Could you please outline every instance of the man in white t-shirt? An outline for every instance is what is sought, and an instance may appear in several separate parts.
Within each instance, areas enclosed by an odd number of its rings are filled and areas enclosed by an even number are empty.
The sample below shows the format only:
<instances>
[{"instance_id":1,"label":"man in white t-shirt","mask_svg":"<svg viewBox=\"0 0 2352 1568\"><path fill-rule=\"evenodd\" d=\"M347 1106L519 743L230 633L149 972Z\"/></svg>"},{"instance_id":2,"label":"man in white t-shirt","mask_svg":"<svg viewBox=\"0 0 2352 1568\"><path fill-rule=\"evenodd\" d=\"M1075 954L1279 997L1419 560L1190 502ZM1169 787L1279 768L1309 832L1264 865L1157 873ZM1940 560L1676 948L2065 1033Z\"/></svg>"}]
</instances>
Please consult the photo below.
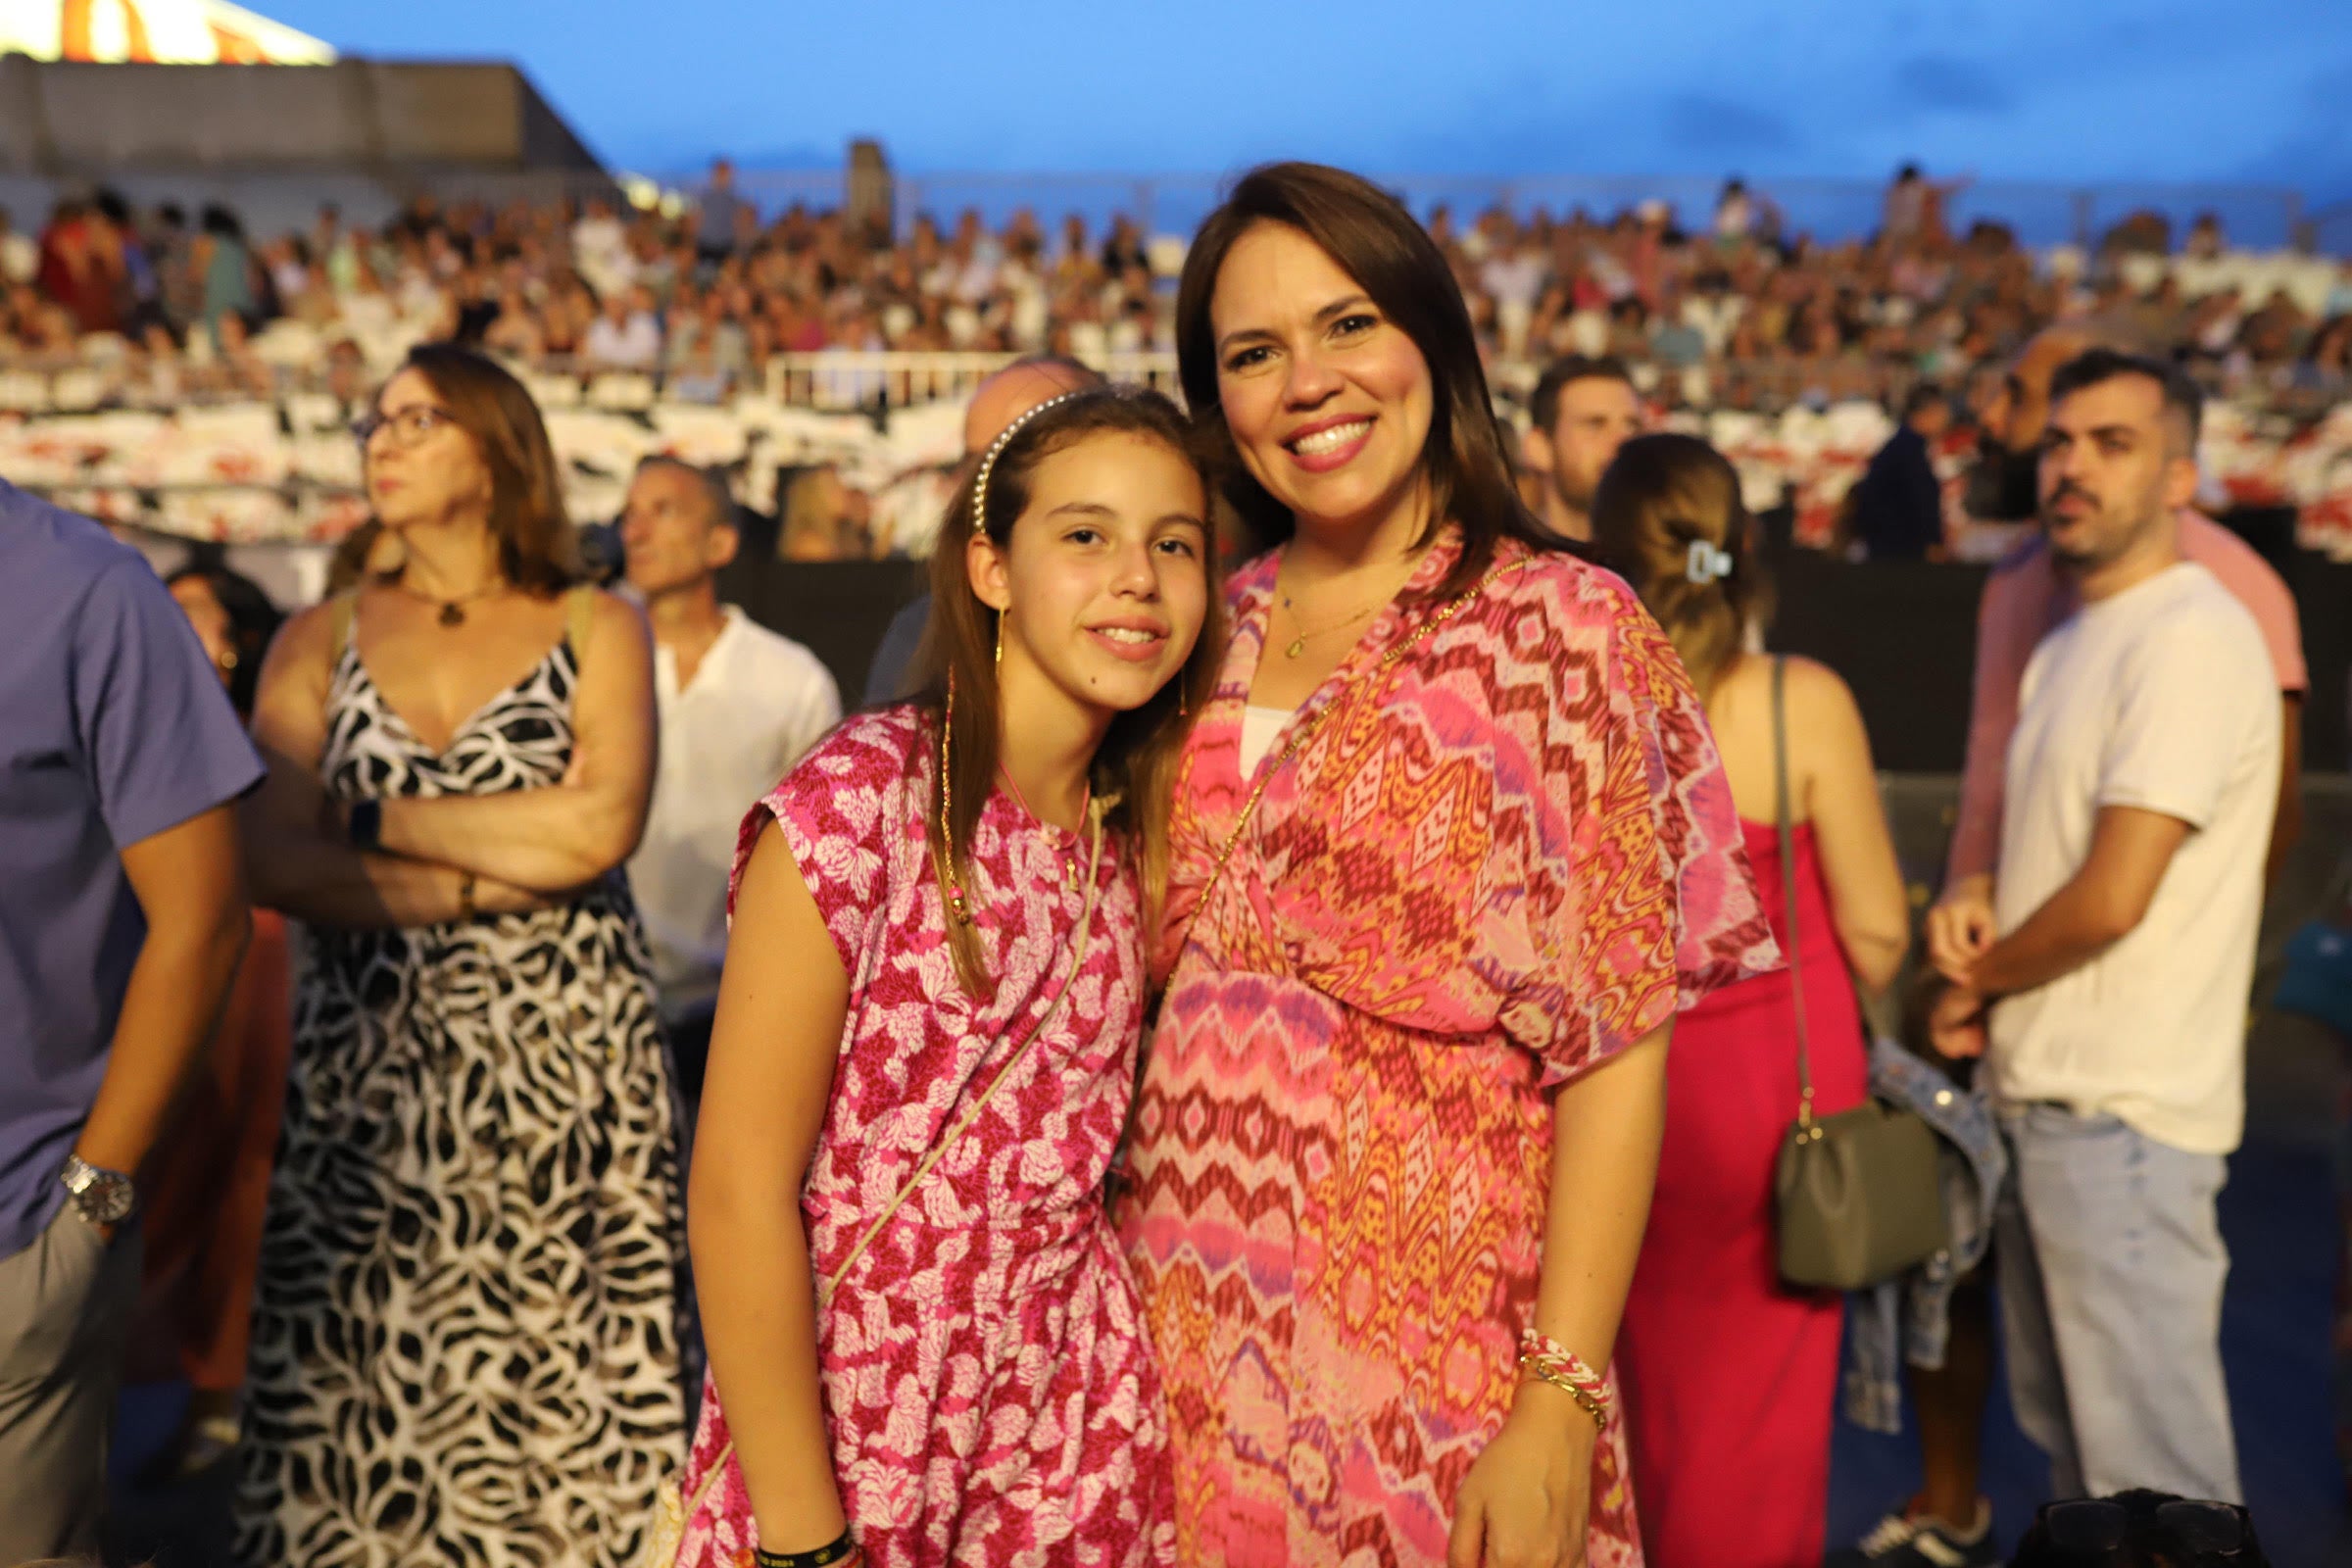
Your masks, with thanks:
<instances>
[{"instance_id":1,"label":"man in white t-shirt","mask_svg":"<svg viewBox=\"0 0 2352 1568\"><path fill-rule=\"evenodd\" d=\"M2103 1495L2137 1487L2233 1502L2241 1494L2218 1340L2227 1260L2214 1204L2242 1127L2245 1018L2281 745L2276 679L2255 620L2212 575L2179 555L2175 516L2194 492L2198 393L2172 366L2095 349L2059 369L2038 466L2038 502L2051 552L2082 607L2044 638L2029 663L2008 757L2001 845L1988 906L1975 910L1935 1017L1937 1047L1954 1055L1982 1053L2015 1168L1996 1225L1996 1252L2013 1399L2023 1429L2051 1454L2055 1496Z\"/></svg>"},{"instance_id":2,"label":"man in white t-shirt","mask_svg":"<svg viewBox=\"0 0 2352 1568\"><path fill-rule=\"evenodd\" d=\"M644 599L655 639L660 732L658 768L645 833L627 870L652 952L663 1017L690 1115L699 1094L727 934L726 896L738 830L747 811L842 716L836 683L810 650L751 621L738 607L719 605L713 579L739 548L733 501L719 477L673 459L656 458L641 464L630 486L621 529L627 580Z\"/></svg>"}]
</instances>

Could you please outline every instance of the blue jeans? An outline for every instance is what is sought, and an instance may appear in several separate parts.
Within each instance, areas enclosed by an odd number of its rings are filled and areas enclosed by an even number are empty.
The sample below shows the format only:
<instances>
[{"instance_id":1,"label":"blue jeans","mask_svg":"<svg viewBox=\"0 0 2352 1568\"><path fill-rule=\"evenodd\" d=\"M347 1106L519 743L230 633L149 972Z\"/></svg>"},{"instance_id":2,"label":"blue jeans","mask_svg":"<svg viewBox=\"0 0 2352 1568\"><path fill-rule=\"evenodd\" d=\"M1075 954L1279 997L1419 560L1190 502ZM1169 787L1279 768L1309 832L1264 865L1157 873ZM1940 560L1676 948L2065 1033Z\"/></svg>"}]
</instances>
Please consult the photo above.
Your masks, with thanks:
<instances>
[{"instance_id":1,"label":"blue jeans","mask_svg":"<svg viewBox=\"0 0 2352 1568\"><path fill-rule=\"evenodd\" d=\"M1997 1269L2012 1400L2022 1429L2051 1456L2053 1497L2104 1496L2135 1487L2231 1502L2243 1500L2218 1339L2229 1257L2219 1232L2215 1201L2225 1180L2224 1159L2160 1144L2110 1115L2078 1115L2062 1106L2003 1106L2000 1119L2013 1165L1996 1219Z\"/></svg>"}]
</instances>

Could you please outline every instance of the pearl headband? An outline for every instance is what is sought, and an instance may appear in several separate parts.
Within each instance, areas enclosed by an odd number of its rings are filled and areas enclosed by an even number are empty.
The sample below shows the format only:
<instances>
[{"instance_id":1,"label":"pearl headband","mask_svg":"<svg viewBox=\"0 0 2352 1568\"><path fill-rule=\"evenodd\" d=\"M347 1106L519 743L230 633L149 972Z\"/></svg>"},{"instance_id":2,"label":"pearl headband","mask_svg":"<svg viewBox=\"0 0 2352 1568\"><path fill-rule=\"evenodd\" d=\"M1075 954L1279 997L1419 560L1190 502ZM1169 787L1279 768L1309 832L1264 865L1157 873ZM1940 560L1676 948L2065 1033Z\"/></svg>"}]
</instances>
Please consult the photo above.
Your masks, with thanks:
<instances>
[{"instance_id":1,"label":"pearl headband","mask_svg":"<svg viewBox=\"0 0 2352 1568\"><path fill-rule=\"evenodd\" d=\"M1091 388L1056 395L1029 409L1014 418L995 439L987 449L978 467L974 483L973 516L975 530L985 534L986 503L989 482L998 458L1014 436L1029 422L1048 410L1087 395Z\"/></svg>"}]
</instances>

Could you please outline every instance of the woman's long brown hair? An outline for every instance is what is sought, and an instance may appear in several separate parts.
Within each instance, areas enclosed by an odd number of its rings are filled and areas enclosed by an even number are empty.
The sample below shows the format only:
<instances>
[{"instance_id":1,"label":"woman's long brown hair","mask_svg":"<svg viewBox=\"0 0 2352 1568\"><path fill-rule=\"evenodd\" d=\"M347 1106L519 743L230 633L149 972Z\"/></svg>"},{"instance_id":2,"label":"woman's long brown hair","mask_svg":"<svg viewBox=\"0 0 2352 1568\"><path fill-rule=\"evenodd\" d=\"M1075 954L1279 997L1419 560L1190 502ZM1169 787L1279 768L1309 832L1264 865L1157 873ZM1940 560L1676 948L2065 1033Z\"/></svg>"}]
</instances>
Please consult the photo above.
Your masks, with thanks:
<instances>
[{"instance_id":1,"label":"woman's long brown hair","mask_svg":"<svg viewBox=\"0 0 2352 1568\"><path fill-rule=\"evenodd\" d=\"M931 562L932 608L917 663L917 705L944 721L953 690L953 724L947 725L926 813L929 850L944 901L956 887L969 890L972 836L999 770L1002 709L994 653L997 614L970 588L966 551L974 532L983 532L1001 550L1008 548L1016 521L1029 503L1035 472L1044 460L1090 436L1114 432L1157 441L1182 457L1210 484L1183 416L1163 395L1138 388L1102 387L1079 392L1028 418L999 453L990 473L986 517L975 515L972 478L967 474L944 519ZM1091 783L1098 799L1119 798L1104 826L1124 833L1136 846L1147 922L1154 919L1165 895L1169 861L1168 828L1176 773L1190 725L1213 692L1225 649L1222 592L1215 540L1203 540L1206 604L1203 623L1191 656L1172 680L1140 709L1116 714L1091 764ZM966 991L981 999L994 994L972 926L949 917L950 949Z\"/></svg>"},{"instance_id":2,"label":"woman's long brown hair","mask_svg":"<svg viewBox=\"0 0 2352 1568\"><path fill-rule=\"evenodd\" d=\"M1703 702L1743 647L1747 625L1767 614L1770 604L1737 469L1720 452L1701 439L1677 432L1631 437L1621 448L1598 483L1592 511L1593 548L1600 564L1624 577L1670 638ZM1690 564L1694 543L1723 552L1730 569L1704 583L1691 581Z\"/></svg>"},{"instance_id":3,"label":"woman's long brown hair","mask_svg":"<svg viewBox=\"0 0 2352 1568\"><path fill-rule=\"evenodd\" d=\"M451 343L427 343L411 349L403 368L418 370L438 395L454 422L471 437L493 481L488 524L498 547L501 569L509 582L527 593L548 598L571 586L580 577L576 535L565 509L557 461L541 414L529 392L504 367L473 351Z\"/></svg>"},{"instance_id":4,"label":"woman's long brown hair","mask_svg":"<svg viewBox=\"0 0 2352 1568\"><path fill-rule=\"evenodd\" d=\"M1411 339L1427 363L1433 385L1432 419L1421 462L1431 511L1423 541L1447 519L1461 526L1463 554L1435 594L1449 597L1483 575L1500 539L1514 538L1538 550L1571 551L1575 548L1544 525L1520 498L1491 397L1467 308L1445 255L1396 199L1354 173L1311 163L1265 165L1246 174L1198 230L1182 270L1175 317L1179 374L1186 401L1255 551L1273 547L1293 535L1296 518L1243 466L1220 409L1212 304L1218 273L1231 246L1261 221L1285 224L1309 237Z\"/></svg>"}]
</instances>

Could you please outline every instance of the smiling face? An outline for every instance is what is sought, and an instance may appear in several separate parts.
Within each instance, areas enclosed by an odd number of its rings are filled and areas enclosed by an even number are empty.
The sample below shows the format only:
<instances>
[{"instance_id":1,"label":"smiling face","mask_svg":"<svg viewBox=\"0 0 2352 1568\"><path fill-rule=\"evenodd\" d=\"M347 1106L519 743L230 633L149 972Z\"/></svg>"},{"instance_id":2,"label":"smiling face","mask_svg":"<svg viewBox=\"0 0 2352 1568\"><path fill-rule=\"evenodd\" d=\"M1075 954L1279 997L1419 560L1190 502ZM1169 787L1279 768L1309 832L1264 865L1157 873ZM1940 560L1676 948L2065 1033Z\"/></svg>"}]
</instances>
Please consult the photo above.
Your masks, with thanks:
<instances>
[{"instance_id":1,"label":"smiling face","mask_svg":"<svg viewBox=\"0 0 2352 1568\"><path fill-rule=\"evenodd\" d=\"M1209 310L1222 413L1242 462L1268 493L1295 514L1302 530L1348 535L1397 524L1417 528L1423 459L1433 418L1433 384L1427 362L1413 341L1330 256L1303 233L1286 224L1261 220L1234 241L1218 271Z\"/></svg>"},{"instance_id":2,"label":"smiling face","mask_svg":"<svg viewBox=\"0 0 2352 1568\"><path fill-rule=\"evenodd\" d=\"M367 490L375 516L395 532L419 523L441 521L470 512L487 517L492 495L492 475L473 438L451 417L447 406L423 372L410 367L385 383L375 410L381 421L364 448Z\"/></svg>"},{"instance_id":3,"label":"smiling face","mask_svg":"<svg viewBox=\"0 0 2352 1568\"><path fill-rule=\"evenodd\" d=\"M1005 708L1054 693L1103 723L1116 712L1141 708L1176 675L1192 653L1207 610L1206 495L1194 466L1162 441L1122 431L1081 436L1041 460L1029 474L1027 503L1004 547L975 534L965 554L970 586L985 605L1004 612L1003 656L999 678Z\"/></svg>"}]
</instances>

